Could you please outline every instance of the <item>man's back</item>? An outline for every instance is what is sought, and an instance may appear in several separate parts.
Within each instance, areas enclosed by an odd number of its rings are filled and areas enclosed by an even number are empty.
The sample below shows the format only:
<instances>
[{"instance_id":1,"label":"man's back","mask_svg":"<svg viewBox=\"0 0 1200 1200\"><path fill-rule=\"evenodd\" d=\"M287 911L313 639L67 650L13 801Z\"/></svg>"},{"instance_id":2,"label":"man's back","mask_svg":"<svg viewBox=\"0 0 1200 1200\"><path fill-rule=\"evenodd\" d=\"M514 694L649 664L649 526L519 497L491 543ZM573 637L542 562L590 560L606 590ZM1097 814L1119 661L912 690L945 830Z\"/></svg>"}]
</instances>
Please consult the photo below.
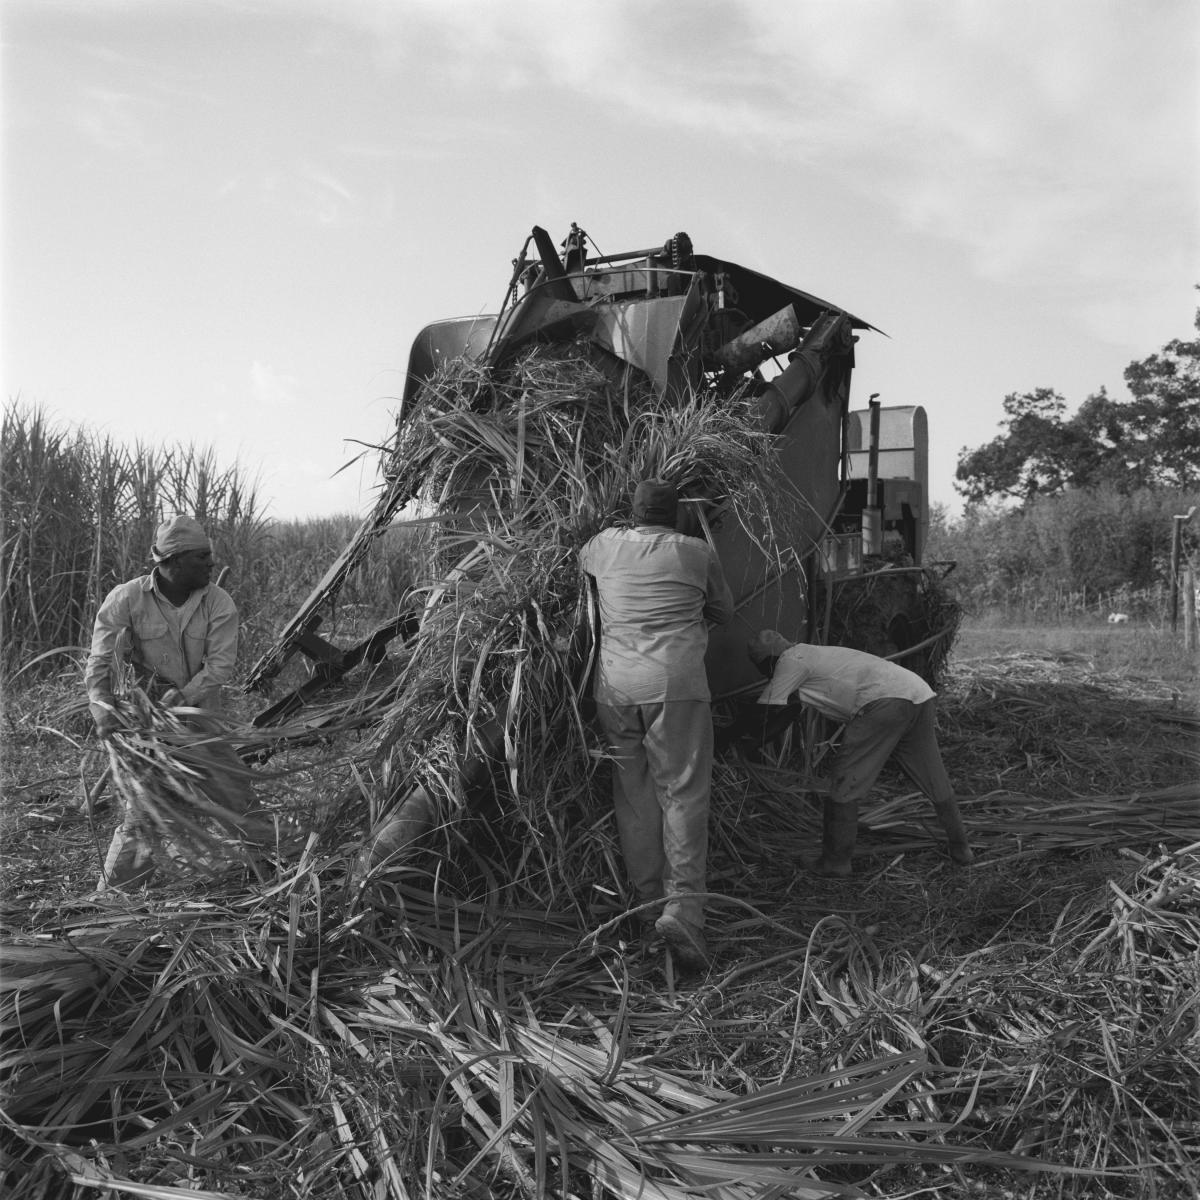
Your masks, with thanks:
<instances>
[{"instance_id":1,"label":"man's back","mask_svg":"<svg viewBox=\"0 0 1200 1200\"><path fill-rule=\"evenodd\" d=\"M597 580L601 626L601 648L596 699L603 704L634 704L673 700L708 700L710 696L703 660L707 645L706 620L724 624L732 614L732 601L715 555L707 543L659 526L641 526L630 529L605 529L590 540L581 552L581 566Z\"/></svg>"},{"instance_id":2,"label":"man's back","mask_svg":"<svg viewBox=\"0 0 1200 1200\"><path fill-rule=\"evenodd\" d=\"M833 719L847 720L865 705L879 699L903 699L919 704L933 697L934 692L918 675L896 664L867 653L842 647L797 643L780 656L770 683L760 698L760 703L785 704L793 694Z\"/></svg>"}]
</instances>

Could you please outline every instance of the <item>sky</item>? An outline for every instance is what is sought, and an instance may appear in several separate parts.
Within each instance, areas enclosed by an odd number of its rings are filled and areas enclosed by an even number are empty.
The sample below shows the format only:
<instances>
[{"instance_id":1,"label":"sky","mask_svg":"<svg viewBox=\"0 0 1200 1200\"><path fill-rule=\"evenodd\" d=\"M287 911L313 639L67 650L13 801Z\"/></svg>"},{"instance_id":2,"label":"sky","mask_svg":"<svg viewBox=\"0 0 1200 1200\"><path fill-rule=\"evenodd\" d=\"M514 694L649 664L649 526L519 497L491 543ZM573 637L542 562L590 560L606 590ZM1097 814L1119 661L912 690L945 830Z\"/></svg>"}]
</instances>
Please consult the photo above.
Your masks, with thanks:
<instances>
[{"instance_id":1,"label":"sky","mask_svg":"<svg viewBox=\"0 0 1200 1200\"><path fill-rule=\"evenodd\" d=\"M1192 331L1200 280L1199 6L1189 0L497 0L0 0L0 361L5 402L40 406L53 420L133 442L211 447L223 465L238 465L278 519L367 512L375 463L355 456L388 436L413 337L435 319L496 311L515 257L535 223L560 241L577 221L601 254L653 245L684 229L698 251L760 271L858 314L888 335L865 332L858 345L851 406L923 404L929 416L932 501L959 510L952 479L959 454L996 436L1006 394L1053 387L1073 408L1102 387L1125 399L1124 367Z\"/></svg>"}]
</instances>

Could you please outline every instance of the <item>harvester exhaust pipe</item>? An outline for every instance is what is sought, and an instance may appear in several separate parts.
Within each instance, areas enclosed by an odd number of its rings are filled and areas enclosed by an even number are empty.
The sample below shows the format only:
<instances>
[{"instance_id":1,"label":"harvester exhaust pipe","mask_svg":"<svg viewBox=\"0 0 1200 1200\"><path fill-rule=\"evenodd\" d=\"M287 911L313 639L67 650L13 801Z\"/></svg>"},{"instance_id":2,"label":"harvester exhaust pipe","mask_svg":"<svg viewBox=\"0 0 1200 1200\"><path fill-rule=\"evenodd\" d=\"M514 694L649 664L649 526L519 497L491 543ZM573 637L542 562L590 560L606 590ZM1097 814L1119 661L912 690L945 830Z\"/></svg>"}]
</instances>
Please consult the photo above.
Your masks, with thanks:
<instances>
[{"instance_id":1,"label":"harvester exhaust pipe","mask_svg":"<svg viewBox=\"0 0 1200 1200\"><path fill-rule=\"evenodd\" d=\"M864 555L879 555L882 551L882 516L878 501L878 469L880 430L880 403L876 392L869 397L869 441L867 491L867 500L862 515L862 551Z\"/></svg>"}]
</instances>

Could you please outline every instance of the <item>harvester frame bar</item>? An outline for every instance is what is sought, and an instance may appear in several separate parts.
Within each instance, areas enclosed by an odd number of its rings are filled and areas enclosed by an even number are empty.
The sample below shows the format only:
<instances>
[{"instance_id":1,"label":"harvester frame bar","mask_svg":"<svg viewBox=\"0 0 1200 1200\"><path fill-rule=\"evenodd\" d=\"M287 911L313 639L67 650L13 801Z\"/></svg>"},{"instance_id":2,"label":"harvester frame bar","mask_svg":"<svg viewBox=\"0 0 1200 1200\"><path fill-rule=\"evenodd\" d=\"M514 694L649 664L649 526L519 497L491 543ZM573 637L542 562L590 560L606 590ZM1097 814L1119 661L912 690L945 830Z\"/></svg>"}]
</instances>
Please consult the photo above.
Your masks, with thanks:
<instances>
[{"instance_id":1,"label":"harvester frame bar","mask_svg":"<svg viewBox=\"0 0 1200 1200\"><path fill-rule=\"evenodd\" d=\"M389 485L388 490L379 497L373 510L360 525L351 539L282 631L278 634L274 643L249 672L245 685L245 691L259 690L278 674L295 651L302 648L300 644L305 635L312 633L321 620L319 609L337 596L349 575L361 562L373 541L390 527L396 513L411 497Z\"/></svg>"}]
</instances>

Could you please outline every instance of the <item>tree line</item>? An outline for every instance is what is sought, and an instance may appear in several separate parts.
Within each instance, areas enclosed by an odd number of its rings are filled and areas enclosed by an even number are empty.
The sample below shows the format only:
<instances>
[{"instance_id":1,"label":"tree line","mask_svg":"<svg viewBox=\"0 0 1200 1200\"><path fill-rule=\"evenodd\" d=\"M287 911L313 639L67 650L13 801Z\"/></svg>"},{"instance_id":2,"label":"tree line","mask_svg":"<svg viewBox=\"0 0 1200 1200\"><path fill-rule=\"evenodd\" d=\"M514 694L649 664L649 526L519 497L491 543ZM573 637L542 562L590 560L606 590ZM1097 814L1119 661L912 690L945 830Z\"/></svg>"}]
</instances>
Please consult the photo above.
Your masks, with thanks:
<instances>
[{"instance_id":1,"label":"tree line","mask_svg":"<svg viewBox=\"0 0 1200 1200\"><path fill-rule=\"evenodd\" d=\"M1121 402L1100 389L1068 416L1066 400L1048 387L1005 396L999 434L982 446L961 451L954 485L967 502L962 519L950 520L944 507L934 506L926 558L955 561L958 590L972 608L1019 608L1031 612L1097 610L1123 604L1151 617L1169 602L1174 518L1200 505L1200 309L1195 316L1196 338L1169 341L1160 351L1130 364L1123 373L1131 398ZM1200 560L1200 515L1181 526L1183 563Z\"/></svg>"}]
</instances>

